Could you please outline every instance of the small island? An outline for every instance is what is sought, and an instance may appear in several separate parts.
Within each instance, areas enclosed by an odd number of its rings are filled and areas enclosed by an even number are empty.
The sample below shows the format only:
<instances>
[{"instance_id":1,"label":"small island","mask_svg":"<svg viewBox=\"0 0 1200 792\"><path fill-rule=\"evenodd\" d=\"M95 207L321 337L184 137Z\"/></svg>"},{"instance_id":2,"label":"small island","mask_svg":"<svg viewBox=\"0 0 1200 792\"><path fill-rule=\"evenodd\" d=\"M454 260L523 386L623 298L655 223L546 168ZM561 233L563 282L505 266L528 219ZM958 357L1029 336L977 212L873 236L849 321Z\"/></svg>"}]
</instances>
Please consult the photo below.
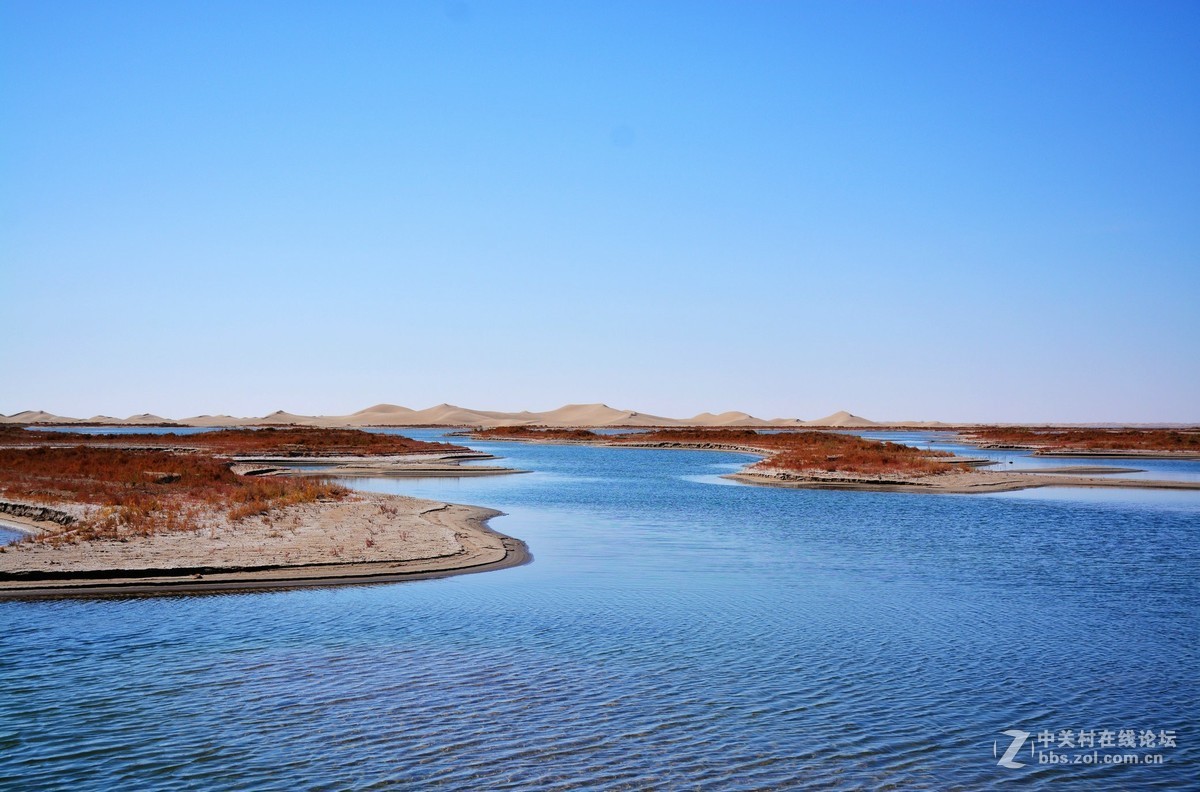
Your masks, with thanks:
<instances>
[{"instance_id":1,"label":"small island","mask_svg":"<svg viewBox=\"0 0 1200 792\"><path fill-rule=\"evenodd\" d=\"M966 429L959 433L962 439L981 448L1027 450L1039 456L1186 459L1200 459L1200 429L1163 429L1048 427L982 427Z\"/></svg>"},{"instance_id":2,"label":"small island","mask_svg":"<svg viewBox=\"0 0 1200 792\"><path fill-rule=\"evenodd\" d=\"M1008 491L1049 486L1073 486L1172 489L1200 489L1199 482L1109 478L1080 475L1063 469L1043 472L1005 472L980 469L990 463L980 459L960 457L945 451L928 450L829 430L778 430L762 432L751 429L715 428L654 429L604 435L589 430L518 426L477 429L468 436L484 439L508 441L575 443L631 447L718 450L753 454L764 458L724 477L749 484L784 487L944 493L970 493Z\"/></svg>"}]
</instances>

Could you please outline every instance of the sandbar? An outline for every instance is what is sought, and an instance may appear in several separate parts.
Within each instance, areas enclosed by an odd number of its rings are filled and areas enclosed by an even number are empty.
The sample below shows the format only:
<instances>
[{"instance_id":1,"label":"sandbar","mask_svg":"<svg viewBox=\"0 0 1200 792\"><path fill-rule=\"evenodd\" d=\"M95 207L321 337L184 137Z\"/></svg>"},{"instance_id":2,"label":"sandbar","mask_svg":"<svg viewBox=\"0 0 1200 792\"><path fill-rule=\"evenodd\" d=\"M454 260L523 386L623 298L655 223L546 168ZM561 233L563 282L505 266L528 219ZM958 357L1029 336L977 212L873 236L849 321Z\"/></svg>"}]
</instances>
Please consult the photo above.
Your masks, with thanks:
<instances>
[{"instance_id":1,"label":"sandbar","mask_svg":"<svg viewBox=\"0 0 1200 792\"><path fill-rule=\"evenodd\" d=\"M1200 481L1186 481L1130 479L1077 475L987 472L974 470L907 478L882 476L877 477L835 473L815 475L778 471L743 470L723 477L744 483L765 486L813 489L832 489L959 494L1002 492L1044 487L1097 487L1143 489L1200 490Z\"/></svg>"},{"instance_id":2,"label":"sandbar","mask_svg":"<svg viewBox=\"0 0 1200 792\"><path fill-rule=\"evenodd\" d=\"M235 456L233 470L242 475L258 476L263 475L318 476L332 478L350 478L363 477L380 478L467 477L518 474L530 471L493 465L463 464L469 462L497 459L494 455L480 452L458 452L443 454L374 455L325 457L253 456Z\"/></svg>"},{"instance_id":3,"label":"sandbar","mask_svg":"<svg viewBox=\"0 0 1200 792\"><path fill-rule=\"evenodd\" d=\"M4 547L0 555L0 598L145 595L356 584L410 580L500 569L527 563L531 558L524 543L488 528L487 520L502 513L488 509L393 495L354 493L342 500L301 504L280 509L265 517L211 525L199 530L57 545L27 541ZM3 522L38 531L52 527L48 523L6 515Z\"/></svg>"}]
</instances>

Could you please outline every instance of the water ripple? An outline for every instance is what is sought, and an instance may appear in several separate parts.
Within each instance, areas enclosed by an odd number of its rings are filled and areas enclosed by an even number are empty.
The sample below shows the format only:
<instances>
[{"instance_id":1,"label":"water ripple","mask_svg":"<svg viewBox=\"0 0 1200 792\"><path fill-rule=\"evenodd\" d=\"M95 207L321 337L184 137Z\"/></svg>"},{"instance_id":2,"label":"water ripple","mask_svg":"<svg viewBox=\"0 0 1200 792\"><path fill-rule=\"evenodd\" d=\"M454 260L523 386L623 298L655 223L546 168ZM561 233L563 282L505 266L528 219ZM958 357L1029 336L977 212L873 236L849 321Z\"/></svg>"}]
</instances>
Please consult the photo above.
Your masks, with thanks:
<instances>
[{"instance_id":1,"label":"water ripple","mask_svg":"<svg viewBox=\"0 0 1200 792\"><path fill-rule=\"evenodd\" d=\"M1195 680L1200 676L1200 500L1135 499L957 497L775 490L711 484L705 477L734 458L719 454L526 446L512 463L547 473L505 480L366 482L366 486L494 506L509 513L495 527L529 540L537 561L498 573L409 584L271 593L76 602L0 603L0 784L5 789L648 789L986 789L1010 779L1031 788L1180 788L1200 776L1190 726L1200 708ZM992 747L1009 728L1176 728L1181 739L1164 766L997 767Z\"/></svg>"}]
</instances>

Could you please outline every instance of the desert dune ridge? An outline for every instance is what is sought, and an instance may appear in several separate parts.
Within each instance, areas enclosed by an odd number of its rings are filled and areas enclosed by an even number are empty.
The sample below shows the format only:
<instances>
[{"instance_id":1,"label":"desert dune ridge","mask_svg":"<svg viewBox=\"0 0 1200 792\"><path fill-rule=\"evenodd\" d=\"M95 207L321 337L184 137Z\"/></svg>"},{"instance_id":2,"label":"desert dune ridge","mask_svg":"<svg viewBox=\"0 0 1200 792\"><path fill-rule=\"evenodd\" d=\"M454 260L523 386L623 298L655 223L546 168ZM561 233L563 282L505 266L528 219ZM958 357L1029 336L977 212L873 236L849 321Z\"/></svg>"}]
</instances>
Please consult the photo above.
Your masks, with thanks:
<instances>
[{"instance_id":1,"label":"desert dune ridge","mask_svg":"<svg viewBox=\"0 0 1200 792\"><path fill-rule=\"evenodd\" d=\"M40 410L28 410L9 415L0 415L0 424L206 427L217 428L247 426L376 427L405 427L444 426L451 427L542 426L560 428L651 427L858 428L938 430L977 426L1014 427L1054 426L1068 428L1181 428L1195 425L1179 423L1135 423L1131 422L1067 423L1034 422L1030 423L947 422L932 420L873 420L842 410L817 419L783 418L763 419L742 411L703 412L689 418L674 418L625 409L617 409L601 403L570 404L551 410L510 412L468 408L445 403L418 410L394 404L380 403L346 415L303 415L281 410L257 417L237 417L225 414L201 415L172 420L148 412L123 418L100 415L85 419L63 416Z\"/></svg>"},{"instance_id":2,"label":"desert dune ridge","mask_svg":"<svg viewBox=\"0 0 1200 792\"><path fill-rule=\"evenodd\" d=\"M228 415L200 415L179 419L170 419L147 413L121 418L99 415L84 419L62 416L39 410L29 410L0 417L0 424L10 424L140 426L220 427L288 425L321 427L422 426L460 426L467 427L533 425L556 427L656 427L687 426L790 428L809 426L834 427L863 427L909 425L933 428L939 425L935 422L916 422L880 424L845 411L839 411L819 419L805 421L798 418L762 419L741 411L705 412L689 418L675 418L616 408L601 403L583 404L568 404L552 410L509 412L467 408L445 403L419 410L392 404L380 403L346 415L332 416L307 416L280 410L258 417L236 417Z\"/></svg>"}]
</instances>

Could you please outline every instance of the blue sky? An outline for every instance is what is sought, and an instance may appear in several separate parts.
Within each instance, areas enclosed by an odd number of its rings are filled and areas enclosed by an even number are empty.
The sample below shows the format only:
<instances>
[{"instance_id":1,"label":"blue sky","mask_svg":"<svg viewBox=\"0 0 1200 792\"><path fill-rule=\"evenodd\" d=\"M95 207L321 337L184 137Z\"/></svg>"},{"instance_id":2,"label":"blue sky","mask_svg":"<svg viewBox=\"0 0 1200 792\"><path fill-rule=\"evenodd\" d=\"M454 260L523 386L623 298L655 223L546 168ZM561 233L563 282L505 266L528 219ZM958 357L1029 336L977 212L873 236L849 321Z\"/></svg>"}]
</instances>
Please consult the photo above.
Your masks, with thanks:
<instances>
[{"instance_id":1,"label":"blue sky","mask_svg":"<svg viewBox=\"0 0 1200 792\"><path fill-rule=\"evenodd\" d=\"M64 414L346 413L384 400L418 408L444 401L491 409L540 409L591 401L674 416L730 409L809 419L843 408L872 418L1021 421L1200 421L1200 4L1159 2L253 3L41 3L0 1L0 281L5 299L0 413L39 408Z\"/></svg>"}]
</instances>

